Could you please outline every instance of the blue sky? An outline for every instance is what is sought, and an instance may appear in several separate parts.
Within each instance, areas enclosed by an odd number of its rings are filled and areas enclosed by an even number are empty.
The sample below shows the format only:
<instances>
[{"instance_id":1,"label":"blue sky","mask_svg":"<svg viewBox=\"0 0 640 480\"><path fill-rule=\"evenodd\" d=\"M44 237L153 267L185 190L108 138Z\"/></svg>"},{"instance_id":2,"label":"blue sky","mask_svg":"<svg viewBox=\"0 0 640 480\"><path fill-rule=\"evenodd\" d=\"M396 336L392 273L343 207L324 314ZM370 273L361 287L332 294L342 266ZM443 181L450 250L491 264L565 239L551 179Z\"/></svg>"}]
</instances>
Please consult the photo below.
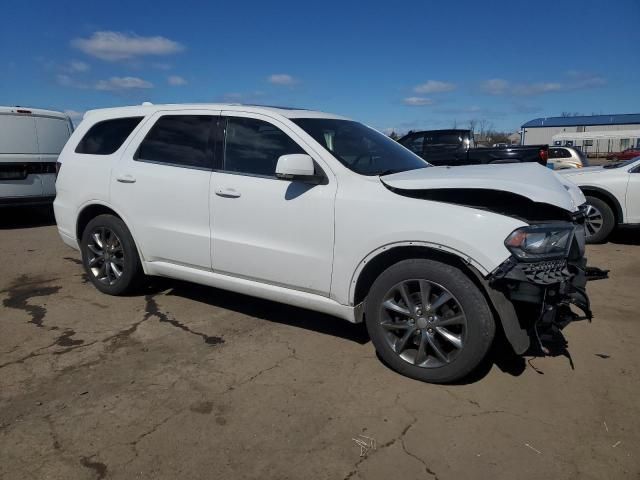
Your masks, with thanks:
<instances>
[{"instance_id":1,"label":"blue sky","mask_svg":"<svg viewBox=\"0 0 640 480\"><path fill-rule=\"evenodd\" d=\"M486 120L499 129L516 130L525 120L567 112L592 113L640 113L640 0L589 1L585 0L464 2L292 1L196 2L159 0L94 2L6 0L3 4L3 25L0 31L0 104L67 110L76 116L87 109L140 103L225 101L306 107L347 115L381 129L449 128L466 126L470 119Z\"/></svg>"}]
</instances>

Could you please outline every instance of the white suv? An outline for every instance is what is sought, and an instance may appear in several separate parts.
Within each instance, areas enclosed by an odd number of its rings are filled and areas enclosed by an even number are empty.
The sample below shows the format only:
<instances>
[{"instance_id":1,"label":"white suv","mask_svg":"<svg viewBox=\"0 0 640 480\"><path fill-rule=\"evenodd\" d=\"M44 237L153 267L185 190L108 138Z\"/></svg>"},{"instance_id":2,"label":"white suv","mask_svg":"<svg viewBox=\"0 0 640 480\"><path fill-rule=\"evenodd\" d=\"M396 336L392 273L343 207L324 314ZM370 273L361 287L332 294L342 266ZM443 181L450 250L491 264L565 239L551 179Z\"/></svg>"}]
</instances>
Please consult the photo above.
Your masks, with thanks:
<instances>
[{"instance_id":1,"label":"white suv","mask_svg":"<svg viewBox=\"0 0 640 480\"><path fill-rule=\"evenodd\" d=\"M145 105L88 112L64 149L54 208L63 242L81 251L88 276L100 291L117 296L133 289L145 274L172 277L325 312L353 322L365 321L374 346L389 365L406 376L432 382L450 382L466 375L486 356L499 323L517 354L530 348L530 332L575 319L567 304L576 303L590 317L585 288L584 230L580 206L586 200L578 188L537 163L458 167L433 167L385 135L354 121L324 113L295 109L234 105Z\"/></svg>"},{"instance_id":2,"label":"white suv","mask_svg":"<svg viewBox=\"0 0 640 480\"><path fill-rule=\"evenodd\" d=\"M562 170L562 175L580 187L586 197L587 204L585 224L588 243L600 243L606 241L609 236L617 225L640 225L640 157L636 157L629 160L612 162L604 165L572 170Z\"/></svg>"}]
</instances>

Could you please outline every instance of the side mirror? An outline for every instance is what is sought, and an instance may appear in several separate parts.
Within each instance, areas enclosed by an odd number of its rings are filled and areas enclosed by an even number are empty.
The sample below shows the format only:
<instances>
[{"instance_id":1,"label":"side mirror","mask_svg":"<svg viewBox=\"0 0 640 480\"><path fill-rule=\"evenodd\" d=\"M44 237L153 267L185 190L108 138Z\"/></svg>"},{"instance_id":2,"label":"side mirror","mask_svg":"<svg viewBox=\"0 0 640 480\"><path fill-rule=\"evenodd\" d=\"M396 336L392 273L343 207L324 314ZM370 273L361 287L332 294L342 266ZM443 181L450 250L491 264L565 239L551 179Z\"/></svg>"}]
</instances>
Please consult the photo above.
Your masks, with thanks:
<instances>
[{"instance_id":1,"label":"side mirror","mask_svg":"<svg viewBox=\"0 0 640 480\"><path fill-rule=\"evenodd\" d=\"M310 155L304 154L287 154L279 157L276 166L276 176L281 179L292 180L309 180L316 179L314 162Z\"/></svg>"}]
</instances>

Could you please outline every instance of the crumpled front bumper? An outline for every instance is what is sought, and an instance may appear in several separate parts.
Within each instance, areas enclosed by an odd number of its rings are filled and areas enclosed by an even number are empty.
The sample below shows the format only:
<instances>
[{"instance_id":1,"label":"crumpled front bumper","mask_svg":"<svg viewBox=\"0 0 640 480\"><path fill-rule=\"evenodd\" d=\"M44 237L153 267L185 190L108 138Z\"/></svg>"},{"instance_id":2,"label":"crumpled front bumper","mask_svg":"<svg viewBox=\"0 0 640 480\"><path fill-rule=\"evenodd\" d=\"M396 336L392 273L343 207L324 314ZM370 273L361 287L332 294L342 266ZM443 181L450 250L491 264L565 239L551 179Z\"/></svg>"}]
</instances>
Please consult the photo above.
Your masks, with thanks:
<instances>
[{"instance_id":1,"label":"crumpled front bumper","mask_svg":"<svg viewBox=\"0 0 640 480\"><path fill-rule=\"evenodd\" d=\"M494 290L493 294L503 297L512 304L516 319L502 317L502 323L507 337L517 353L524 353L531 344L531 339L535 340L544 353L545 347L540 343L541 334L551 329L562 329L570 322L584 319L591 320L593 315L586 287L588 281L607 278L608 272L595 267L588 267L585 255L585 240L584 225L580 217L576 215L574 236L568 258L535 262L523 262L512 255L496 269L488 278L489 286ZM572 304L583 313L578 315L571 309Z\"/></svg>"}]
</instances>

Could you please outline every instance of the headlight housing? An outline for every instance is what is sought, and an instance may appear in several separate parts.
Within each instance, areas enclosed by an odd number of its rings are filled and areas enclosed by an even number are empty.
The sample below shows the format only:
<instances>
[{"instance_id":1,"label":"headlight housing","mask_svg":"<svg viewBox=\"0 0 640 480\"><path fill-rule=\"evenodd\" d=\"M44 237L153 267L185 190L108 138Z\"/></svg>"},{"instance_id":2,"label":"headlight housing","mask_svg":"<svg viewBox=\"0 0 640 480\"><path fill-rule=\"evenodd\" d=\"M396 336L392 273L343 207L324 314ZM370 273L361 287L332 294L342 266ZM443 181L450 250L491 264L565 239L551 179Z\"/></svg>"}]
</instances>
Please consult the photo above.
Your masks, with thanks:
<instances>
[{"instance_id":1,"label":"headlight housing","mask_svg":"<svg viewBox=\"0 0 640 480\"><path fill-rule=\"evenodd\" d=\"M532 225L514 230L505 240L505 246L519 259L523 261L537 261L564 258L568 256L574 234L574 226L569 224L546 224L544 225Z\"/></svg>"}]
</instances>

